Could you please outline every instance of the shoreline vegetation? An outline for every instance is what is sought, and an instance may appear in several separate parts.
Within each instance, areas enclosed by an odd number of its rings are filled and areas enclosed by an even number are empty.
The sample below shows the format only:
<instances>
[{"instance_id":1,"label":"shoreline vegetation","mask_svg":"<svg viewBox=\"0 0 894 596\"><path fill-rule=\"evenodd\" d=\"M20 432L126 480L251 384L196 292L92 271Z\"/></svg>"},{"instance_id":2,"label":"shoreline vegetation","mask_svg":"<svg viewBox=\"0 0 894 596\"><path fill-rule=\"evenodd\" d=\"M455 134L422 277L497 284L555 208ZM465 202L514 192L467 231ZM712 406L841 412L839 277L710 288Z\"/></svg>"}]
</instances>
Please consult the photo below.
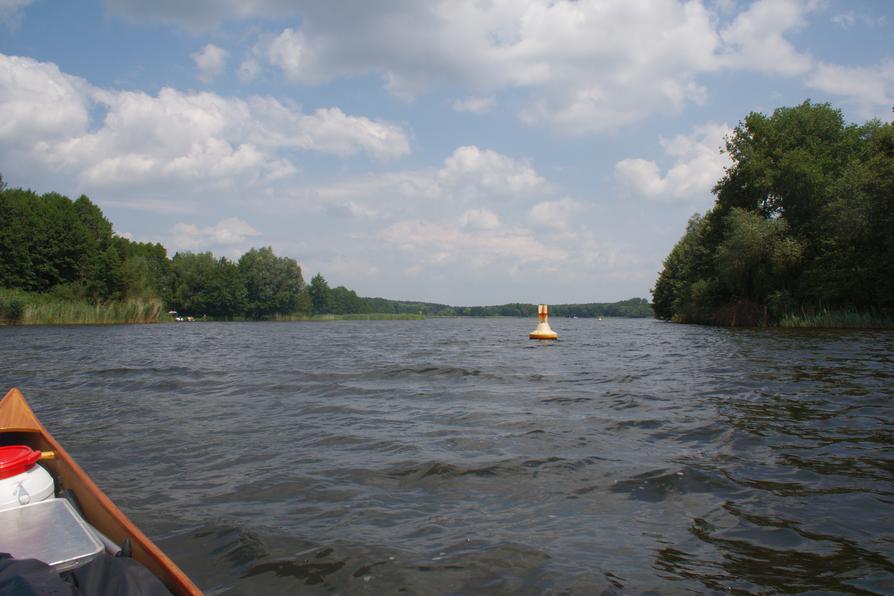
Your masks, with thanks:
<instances>
[{"instance_id":1,"label":"shoreline vegetation","mask_svg":"<svg viewBox=\"0 0 894 596\"><path fill-rule=\"evenodd\" d=\"M0 289L0 325L85 325L148 323L176 323L175 315L169 314L159 299L117 301L102 303L92 303L86 300L64 299L48 294L29 293L19 290ZM423 320L429 318L472 317L536 317L537 305L516 303L496 306L472 307L455 307L433 303L386 300L382 298L363 299L388 312L311 313L275 314L263 319L240 317L189 316L193 322L210 321L246 321L309 322L371 320ZM614 303L601 303L556 305L550 308L554 317L577 317L584 318L609 317L648 318L652 316L651 305L644 299L632 299Z\"/></svg>"},{"instance_id":2,"label":"shoreline vegetation","mask_svg":"<svg viewBox=\"0 0 894 596\"><path fill-rule=\"evenodd\" d=\"M494 306L455 307L444 304L359 297L355 291L341 286L332 288L319 272L307 284L297 260L275 255L271 247L252 248L235 261L209 253L178 252L170 259L163 245L136 242L117 234L98 206L84 195L75 200L54 192L39 195L28 189L7 188L0 177L0 271L0 324L82 324L149 323L180 320L251 321L311 321L413 319L455 316L536 316L536 305L516 303ZM652 310L646 298L634 298L623 302L553 305L552 314L557 317L652 317Z\"/></svg>"},{"instance_id":3,"label":"shoreline vegetation","mask_svg":"<svg viewBox=\"0 0 894 596\"><path fill-rule=\"evenodd\" d=\"M894 126L875 119L861 125L845 123L841 110L807 101L795 107L776 109L771 116L751 112L726 139L725 150L732 162L714 188L715 204L705 214L693 214L682 237L668 254L652 291L656 318L677 322L725 326L807 328L894 328Z\"/></svg>"},{"instance_id":4,"label":"shoreline vegetation","mask_svg":"<svg viewBox=\"0 0 894 596\"><path fill-rule=\"evenodd\" d=\"M813 313L787 314L782 317L778 327L788 328L843 329L894 329L894 316L884 314L876 312L861 312L853 310L833 311L827 309Z\"/></svg>"},{"instance_id":5,"label":"shoreline vegetation","mask_svg":"<svg viewBox=\"0 0 894 596\"><path fill-rule=\"evenodd\" d=\"M93 303L83 300L60 300L48 295L31 294L19 291L0 290L0 324L48 325L59 324L108 324L131 323L156 323L168 316L160 300L132 300L103 303Z\"/></svg>"}]
</instances>

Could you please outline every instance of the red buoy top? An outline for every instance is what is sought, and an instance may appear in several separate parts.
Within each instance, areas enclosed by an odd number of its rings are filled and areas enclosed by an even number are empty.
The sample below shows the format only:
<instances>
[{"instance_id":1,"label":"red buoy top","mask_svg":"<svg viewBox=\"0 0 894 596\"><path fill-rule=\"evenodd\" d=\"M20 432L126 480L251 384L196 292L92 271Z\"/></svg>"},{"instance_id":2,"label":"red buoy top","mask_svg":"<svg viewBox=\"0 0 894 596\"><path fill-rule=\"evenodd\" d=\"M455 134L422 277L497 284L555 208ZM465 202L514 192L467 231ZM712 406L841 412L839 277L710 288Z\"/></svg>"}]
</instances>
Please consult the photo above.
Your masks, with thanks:
<instances>
[{"instance_id":1,"label":"red buoy top","mask_svg":"<svg viewBox=\"0 0 894 596\"><path fill-rule=\"evenodd\" d=\"M24 445L8 446L0 447L0 479L9 478L28 471L41 457L41 452Z\"/></svg>"}]
</instances>

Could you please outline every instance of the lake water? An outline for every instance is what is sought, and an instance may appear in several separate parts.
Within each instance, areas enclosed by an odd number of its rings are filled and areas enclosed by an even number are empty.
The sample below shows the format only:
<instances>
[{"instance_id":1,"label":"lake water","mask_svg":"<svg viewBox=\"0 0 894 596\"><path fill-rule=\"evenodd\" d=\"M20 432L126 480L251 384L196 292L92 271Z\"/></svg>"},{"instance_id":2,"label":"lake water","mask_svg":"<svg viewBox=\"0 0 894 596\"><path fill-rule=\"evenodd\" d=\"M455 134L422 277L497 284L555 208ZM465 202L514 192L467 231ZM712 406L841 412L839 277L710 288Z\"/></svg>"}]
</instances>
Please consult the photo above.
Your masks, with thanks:
<instances>
[{"instance_id":1,"label":"lake water","mask_svg":"<svg viewBox=\"0 0 894 596\"><path fill-rule=\"evenodd\" d=\"M0 388L20 387L46 425L123 510L209 593L488 594L786 592L894 593L894 333L715 329L642 320L552 319L560 342L528 341L536 319L435 319L422 321L299 323L217 323L92 327L0 327Z\"/></svg>"}]
</instances>

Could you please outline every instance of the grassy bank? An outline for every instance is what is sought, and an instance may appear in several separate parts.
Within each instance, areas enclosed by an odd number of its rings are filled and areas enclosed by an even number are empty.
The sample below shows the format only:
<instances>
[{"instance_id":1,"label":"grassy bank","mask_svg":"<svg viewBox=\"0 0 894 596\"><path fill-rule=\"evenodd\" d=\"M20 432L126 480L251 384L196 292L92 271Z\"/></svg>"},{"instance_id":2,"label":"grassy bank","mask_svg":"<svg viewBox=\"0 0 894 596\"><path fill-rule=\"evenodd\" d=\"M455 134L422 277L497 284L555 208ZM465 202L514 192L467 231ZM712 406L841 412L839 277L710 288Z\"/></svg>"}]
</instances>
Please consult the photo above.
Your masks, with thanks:
<instances>
[{"instance_id":1,"label":"grassy bank","mask_svg":"<svg viewBox=\"0 0 894 596\"><path fill-rule=\"evenodd\" d=\"M160 300L134 300L96 304L85 301L59 299L50 295L36 294L12 290L0 290L0 324L44 325L51 324L105 324L128 323L154 323L163 320L167 315Z\"/></svg>"},{"instance_id":2,"label":"grassy bank","mask_svg":"<svg viewBox=\"0 0 894 596\"><path fill-rule=\"evenodd\" d=\"M672 320L679 323L727 327L817 329L894 329L894 313L876 309L868 310L819 308L807 306L790 308L782 314L771 306L742 300L737 302L714 308L692 309L682 314L674 314Z\"/></svg>"},{"instance_id":3,"label":"grassy bank","mask_svg":"<svg viewBox=\"0 0 894 596\"><path fill-rule=\"evenodd\" d=\"M884 314L876 312L862 312L854 310L823 310L814 312L789 313L782 318L779 327L790 328L871 329L894 329L894 316Z\"/></svg>"}]
</instances>

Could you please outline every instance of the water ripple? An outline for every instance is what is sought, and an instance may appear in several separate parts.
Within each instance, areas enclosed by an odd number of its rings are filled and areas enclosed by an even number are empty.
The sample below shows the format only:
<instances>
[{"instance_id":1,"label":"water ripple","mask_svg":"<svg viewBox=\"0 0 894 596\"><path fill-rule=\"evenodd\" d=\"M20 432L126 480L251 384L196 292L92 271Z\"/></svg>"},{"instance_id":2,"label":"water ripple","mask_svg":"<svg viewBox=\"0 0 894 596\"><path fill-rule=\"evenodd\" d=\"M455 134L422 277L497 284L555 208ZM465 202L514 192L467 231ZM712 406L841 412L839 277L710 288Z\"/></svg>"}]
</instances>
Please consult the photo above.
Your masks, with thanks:
<instances>
[{"instance_id":1,"label":"water ripple","mask_svg":"<svg viewBox=\"0 0 894 596\"><path fill-rule=\"evenodd\" d=\"M126 512L211 594L304 593L486 593L490 594L776 592L893 593L894 589L894 334L886 332L731 330L681 326L641 320L555 320L560 342L529 342L530 319L449 320L316 323L220 324L44 328L0 327L0 382L21 387L45 423Z\"/></svg>"}]
</instances>

